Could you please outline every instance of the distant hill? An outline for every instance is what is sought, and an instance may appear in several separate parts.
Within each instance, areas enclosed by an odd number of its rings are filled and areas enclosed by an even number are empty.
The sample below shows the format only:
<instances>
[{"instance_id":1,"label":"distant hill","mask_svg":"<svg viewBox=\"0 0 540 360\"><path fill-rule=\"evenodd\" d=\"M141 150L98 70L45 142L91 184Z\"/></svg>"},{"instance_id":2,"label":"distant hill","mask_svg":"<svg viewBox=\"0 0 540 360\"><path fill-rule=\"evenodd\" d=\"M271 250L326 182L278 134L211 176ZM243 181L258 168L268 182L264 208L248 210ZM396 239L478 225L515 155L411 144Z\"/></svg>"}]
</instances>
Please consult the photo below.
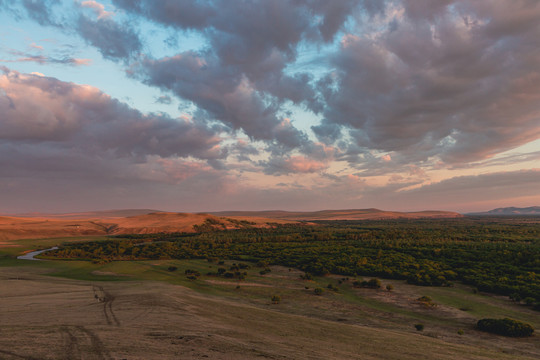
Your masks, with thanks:
<instances>
[{"instance_id":1,"label":"distant hill","mask_svg":"<svg viewBox=\"0 0 540 360\"><path fill-rule=\"evenodd\" d=\"M0 241L35 238L36 239L42 238L131 234L142 234L188 232L211 230L237 229L249 227L271 227L273 223L290 223L295 221L282 220L254 217L243 217L227 218L206 214L178 213L157 212L141 215L122 217L116 217L119 213L110 212L94 213L79 213L78 218L64 217L58 215L49 217L24 217L0 216ZM93 216L80 219L81 214L88 214ZM100 213L103 217L97 217Z\"/></svg>"},{"instance_id":2,"label":"distant hill","mask_svg":"<svg viewBox=\"0 0 540 360\"><path fill-rule=\"evenodd\" d=\"M498 208L485 212L470 213L469 215L504 215L502 216L511 215L536 215L540 216L540 206L534 206L530 207L521 208L513 207Z\"/></svg>"},{"instance_id":3,"label":"distant hill","mask_svg":"<svg viewBox=\"0 0 540 360\"><path fill-rule=\"evenodd\" d=\"M269 211L232 211L214 212L210 214L218 216L243 216L247 217L254 216L268 218L287 220L307 221L312 220L373 220L396 219L409 219L432 218L453 218L462 217L464 216L456 212L440 211L401 212L378 210L380 209L369 208L371 209L326 210L307 212Z\"/></svg>"},{"instance_id":4,"label":"distant hill","mask_svg":"<svg viewBox=\"0 0 540 360\"><path fill-rule=\"evenodd\" d=\"M9 216L29 218L34 218L38 217L52 219L78 219L101 218L99 219L108 218L118 218L142 215L153 213L158 213L163 211L148 209L120 209L116 210L91 211L85 212L61 213L56 214L40 213L29 213L13 215L7 215Z\"/></svg>"},{"instance_id":5,"label":"distant hill","mask_svg":"<svg viewBox=\"0 0 540 360\"><path fill-rule=\"evenodd\" d=\"M164 212L146 209L117 210L58 214L28 214L12 216L0 216L0 241L35 238L90 236L129 234L143 234L185 232L192 232L209 230L236 229L248 227L270 227L274 223L295 223L299 221L324 220L374 220L397 219L442 218L455 218L464 216L455 212L437 211L405 212L397 212L372 209L326 210L311 212L266 211L228 211L212 213L180 213Z\"/></svg>"}]
</instances>

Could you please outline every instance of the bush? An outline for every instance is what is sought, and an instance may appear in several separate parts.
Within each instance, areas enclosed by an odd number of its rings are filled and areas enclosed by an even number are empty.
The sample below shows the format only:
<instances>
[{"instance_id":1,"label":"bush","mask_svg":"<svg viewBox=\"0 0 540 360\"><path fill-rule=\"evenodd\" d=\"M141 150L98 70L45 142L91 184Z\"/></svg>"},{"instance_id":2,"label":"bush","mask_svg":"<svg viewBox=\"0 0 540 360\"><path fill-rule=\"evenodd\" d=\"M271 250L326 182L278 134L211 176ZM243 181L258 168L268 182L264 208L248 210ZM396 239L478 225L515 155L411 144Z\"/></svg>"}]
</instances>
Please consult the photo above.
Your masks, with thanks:
<instances>
[{"instance_id":1,"label":"bush","mask_svg":"<svg viewBox=\"0 0 540 360\"><path fill-rule=\"evenodd\" d=\"M315 288L314 291L315 295L322 295L324 291L324 289L319 287L317 288Z\"/></svg>"},{"instance_id":2,"label":"bush","mask_svg":"<svg viewBox=\"0 0 540 360\"><path fill-rule=\"evenodd\" d=\"M373 278L368 281L361 281L361 282L357 280L353 282L353 286L355 287L359 287L376 289L381 288L382 285L379 279Z\"/></svg>"},{"instance_id":3,"label":"bush","mask_svg":"<svg viewBox=\"0 0 540 360\"><path fill-rule=\"evenodd\" d=\"M201 275L199 271L190 269L186 269L185 272L186 275L192 275L197 277Z\"/></svg>"},{"instance_id":4,"label":"bush","mask_svg":"<svg viewBox=\"0 0 540 360\"><path fill-rule=\"evenodd\" d=\"M526 297L524 300L525 303L530 306L534 305L536 301L535 298L530 297Z\"/></svg>"},{"instance_id":5,"label":"bush","mask_svg":"<svg viewBox=\"0 0 540 360\"><path fill-rule=\"evenodd\" d=\"M312 274L311 274L307 272L305 274L300 276L301 279L306 280L313 280L313 278Z\"/></svg>"},{"instance_id":6,"label":"bush","mask_svg":"<svg viewBox=\"0 0 540 360\"><path fill-rule=\"evenodd\" d=\"M177 267L175 266L169 266L167 270L170 272L173 272L177 270Z\"/></svg>"},{"instance_id":7,"label":"bush","mask_svg":"<svg viewBox=\"0 0 540 360\"><path fill-rule=\"evenodd\" d=\"M327 288L330 290L337 292L339 291L339 288L330 283L330 284L327 285Z\"/></svg>"},{"instance_id":8,"label":"bush","mask_svg":"<svg viewBox=\"0 0 540 360\"><path fill-rule=\"evenodd\" d=\"M389 284L387 285L386 286L386 290L390 292L391 291L394 289L393 285Z\"/></svg>"},{"instance_id":9,"label":"bush","mask_svg":"<svg viewBox=\"0 0 540 360\"><path fill-rule=\"evenodd\" d=\"M278 295L273 295L271 298L271 300L273 304L277 304L280 303L281 299L282 298Z\"/></svg>"},{"instance_id":10,"label":"bush","mask_svg":"<svg viewBox=\"0 0 540 360\"><path fill-rule=\"evenodd\" d=\"M531 325L523 322L507 318L501 319L493 319L485 318L487 319L482 319L477 322L477 328L482 331L488 332L500 335L512 337L525 337L532 336L534 329Z\"/></svg>"},{"instance_id":11,"label":"bush","mask_svg":"<svg viewBox=\"0 0 540 360\"><path fill-rule=\"evenodd\" d=\"M433 301L429 296L424 296L420 297L416 300L418 301L425 306L435 306L435 302L434 304Z\"/></svg>"},{"instance_id":12,"label":"bush","mask_svg":"<svg viewBox=\"0 0 540 360\"><path fill-rule=\"evenodd\" d=\"M370 288L376 289L381 288L382 285L379 279L373 278L367 282L367 287Z\"/></svg>"},{"instance_id":13,"label":"bush","mask_svg":"<svg viewBox=\"0 0 540 360\"><path fill-rule=\"evenodd\" d=\"M422 324L415 324L414 326L417 331L423 331L424 327L424 325Z\"/></svg>"},{"instance_id":14,"label":"bush","mask_svg":"<svg viewBox=\"0 0 540 360\"><path fill-rule=\"evenodd\" d=\"M457 332L457 334L461 336L462 335L464 334L464 331L461 329L460 328Z\"/></svg>"}]
</instances>

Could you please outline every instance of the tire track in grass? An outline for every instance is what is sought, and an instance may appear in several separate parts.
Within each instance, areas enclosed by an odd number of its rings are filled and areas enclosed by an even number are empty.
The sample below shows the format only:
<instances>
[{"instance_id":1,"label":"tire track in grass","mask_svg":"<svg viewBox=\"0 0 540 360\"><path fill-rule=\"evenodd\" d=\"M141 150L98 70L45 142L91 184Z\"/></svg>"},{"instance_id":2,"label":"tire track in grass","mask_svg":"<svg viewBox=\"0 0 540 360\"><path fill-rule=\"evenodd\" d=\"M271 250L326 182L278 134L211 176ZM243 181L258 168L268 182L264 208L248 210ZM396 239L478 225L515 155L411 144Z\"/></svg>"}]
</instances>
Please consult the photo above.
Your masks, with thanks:
<instances>
[{"instance_id":1,"label":"tire track in grass","mask_svg":"<svg viewBox=\"0 0 540 360\"><path fill-rule=\"evenodd\" d=\"M120 326L120 322L116 316L113 310L113 304L115 297L110 293L104 290L103 286L93 286L94 297L101 303L103 304L103 314L108 325L113 325Z\"/></svg>"},{"instance_id":2,"label":"tire track in grass","mask_svg":"<svg viewBox=\"0 0 540 360\"><path fill-rule=\"evenodd\" d=\"M16 353L9 351L4 350L0 350L0 355L7 355L12 357L16 359L33 360L39 360L41 359L37 358L30 356L20 355ZM3 359L10 359L8 358L0 357Z\"/></svg>"},{"instance_id":3,"label":"tire track in grass","mask_svg":"<svg viewBox=\"0 0 540 360\"><path fill-rule=\"evenodd\" d=\"M70 360L88 358L88 355L93 355L92 359L101 360L112 360L112 357L99 337L93 332L82 326L64 326L60 328L60 330L64 336L65 341L63 355L62 359Z\"/></svg>"}]
</instances>

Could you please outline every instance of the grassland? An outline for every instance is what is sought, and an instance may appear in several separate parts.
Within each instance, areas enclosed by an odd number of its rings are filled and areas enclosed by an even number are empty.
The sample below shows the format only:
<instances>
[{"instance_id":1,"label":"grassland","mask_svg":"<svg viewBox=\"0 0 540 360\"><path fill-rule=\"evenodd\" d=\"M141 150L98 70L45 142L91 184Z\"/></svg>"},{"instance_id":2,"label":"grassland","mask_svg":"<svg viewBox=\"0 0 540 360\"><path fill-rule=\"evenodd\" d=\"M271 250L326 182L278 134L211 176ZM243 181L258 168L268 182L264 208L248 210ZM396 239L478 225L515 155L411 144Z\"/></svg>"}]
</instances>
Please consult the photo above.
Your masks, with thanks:
<instances>
[{"instance_id":1,"label":"grassland","mask_svg":"<svg viewBox=\"0 0 540 360\"><path fill-rule=\"evenodd\" d=\"M382 279L382 289L355 288L352 283L363 278L340 275L315 276L310 280L302 280L304 272L297 269L274 265L269 266L271 271L261 276L261 268L250 262L244 280L207 275L222 267L229 268L239 260L225 260L222 265L202 259L179 260L171 259L116 261L101 264L78 260L28 261L16 260L14 256L25 251L76 241L107 239L89 237L36 240L17 240L17 247L0 247L0 359L250 359L535 359L540 357L538 335L520 340L478 332L473 325L482 317L509 317L527 322L540 329L539 313L526 306L512 302L506 297L473 291L472 287L457 283L452 287L431 287L410 285L403 280ZM428 306L416 300L422 296L430 296L436 306ZM202 274L195 279L189 279L185 273L188 269ZM314 295L314 288L326 289L321 296ZM274 294L282 299L277 305L270 300ZM424 331L417 331L413 326L419 323L424 325ZM393 291L386 291L385 285L393 285ZM336 291L328 289L330 283Z\"/></svg>"}]
</instances>

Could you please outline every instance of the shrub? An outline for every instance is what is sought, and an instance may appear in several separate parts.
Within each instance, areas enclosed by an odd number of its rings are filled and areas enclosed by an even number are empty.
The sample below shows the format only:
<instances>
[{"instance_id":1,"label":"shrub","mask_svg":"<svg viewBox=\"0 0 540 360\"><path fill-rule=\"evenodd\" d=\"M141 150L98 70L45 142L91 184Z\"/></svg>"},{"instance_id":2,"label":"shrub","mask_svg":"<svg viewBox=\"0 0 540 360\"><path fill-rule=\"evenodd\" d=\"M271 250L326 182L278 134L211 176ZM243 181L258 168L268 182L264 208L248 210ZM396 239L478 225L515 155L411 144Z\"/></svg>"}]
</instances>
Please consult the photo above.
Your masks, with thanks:
<instances>
[{"instance_id":1,"label":"shrub","mask_svg":"<svg viewBox=\"0 0 540 360\"><path fill-rule=\"evenodd\" d=\"M460 328L457 332L457 334L461 336L462 335L464 334L464 331L461 329Z\"/></svg>"},{"instance_id":2,"label":"shrub","mask_svg":"<svg viewBox=\"0 0 540 360\"><path fill-rule=\"evenodd\" d=\"M420 297L416 300L418 301L422 304L426 306L435 306L435 302L434 304L433 301L429 296L423 296L421 297Z\"/></svg>"},{"instance_id":3,"label":"shrub","mask_svg":"<svg viewBox=\"0 0 540 360\"><path fill-rule=\"evenodd\" d=\"M493 319L485 318L487 319L482 319L477 322L477 328L482 331L488 332L500 335L512 337L525 337L532 336L534 329L531 325L523 322L507 318L501 319Z\"/></svg>"},{"instance_id":4,"label":"shrub","mask_svg":"<svg viewBox=\"0 0 540 360\"><path fill-rule=\"evenodd\" d=\"M371 288L376 289L381 288L382 285L379 279L373 278L368 281L361 281L361 282L357 280L353 282L353 286L356 287Z\"/></svg>"},{"instance_id":5,"label":"shrub","mask_svg":"<svg viewBox=\"0 0 540 360\"><path fill-rule=\"evenodd\" d=\"M414 326L417 331L423 331L424 327L424 325L419 323L420 324L415 324Z\"/></svg>"},{"instance_id":6,"label":"shrub","mask_svg":"<svg viewBox=\"0 0 540 360\"><path fill-rule=\"evenodd\" d=\"M324 289L319 287L317 288L315 288L314 291L315 295L322 295L324 291Z\"/></svg>"},{"instance_id":7,"label":"shrub","mask_svg":"<svg viewBox=\"0 0 540 360\"><path fill-rule=\"evenodd\" d=\"M391 291L394 289L393 285L389 284L387 285L386 286L386 290L390 292Z\"/></svg>"},{"instance_id":8,"label":"shrub","mask_svg":"<svg viewBox=\"0 0 540 360\"><path fill-rule=\"evenodd\" d=\"M199 271L190 269L186 269L185 272L186 275L192 275L197 277L201 275Z\"/></svg>"},{"instance_id":9,"label":"shrub","mask_svg":"<svg viewBox=\"0 0 540 360\"><path fill-rule=\"evenodd\" d=\"M282 298L278 295L273 295L271 298L271 300L273 304L277 304L280 303L281 299Z\"/></svg>"},{"instance_id":10,"label":"shrub","mask_svg":"<svg viewBox=\"0 0 540 360\"><path fill-rule=\"evenodd\" d=\"M173 272L177 270L177 267L175 266L169 266L167 270L170 272Z\"/></svg>"},{"instance_id":11,"label":"shrub","mask_svg":"<svg viewBox=\"0 0 540 360\"><path fill-rule=\"evenodd\" d=\"M530 306L534 305L536 301L535 298L530 297L526 297L524 300L525 303Z\"/></svg>"},{"instance_id":12,"label":"shrub","mask_svg":"<svg viewBox=\"0 0 540 360\"><path fill-rule=\"evenodd\" d=\"M265 268L269 266L269 262L265 260L261 260L257 262L256 266Z\"/></svg>"},{"instance_id":13,"label":"shrub","mask_svg":"<svg viewBox=\"0 0 540 360\"><path fill-rule=\"evenodd\" d=\"M313 280L313 278L312 274L311 274L307 272L305 274L300 276L301 279L306 280Z\"/></svg>"},{"instance_id":14,"label":"shrub","mask_svg":"<svg viewBox=\"0 0 540 360\"><path fill-rule=\"evenodd\" d=\"M328 284L327 287L330 290L337 292L339 291L339 288L331 284Z\"/></svg>"}]
</instances>

